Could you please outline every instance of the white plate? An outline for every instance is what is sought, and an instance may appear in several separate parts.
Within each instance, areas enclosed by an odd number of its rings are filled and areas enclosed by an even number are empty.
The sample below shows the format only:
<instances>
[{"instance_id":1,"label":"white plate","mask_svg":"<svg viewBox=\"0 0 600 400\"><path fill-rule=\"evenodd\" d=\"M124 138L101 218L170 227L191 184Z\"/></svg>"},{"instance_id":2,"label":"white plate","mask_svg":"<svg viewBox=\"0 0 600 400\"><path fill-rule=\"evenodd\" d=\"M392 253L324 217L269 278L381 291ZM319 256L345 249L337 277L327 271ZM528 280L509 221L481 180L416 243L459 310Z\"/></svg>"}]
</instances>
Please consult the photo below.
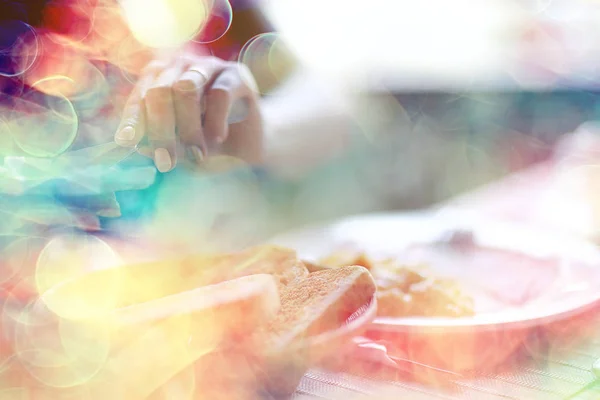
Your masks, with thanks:
<instances>
[{"instance_id":1,"label":"white plate","mask_svg":"<svg viewBox=\"0 0 600 400\"><path fill-rule=\"evenodd\" d=\"M469 229L475 234L477 243L489 248L516 252L537 260L537 268L513 265L489 270L479 264L458 268L446 264L428 266L437 274L454 278L466 284L465 293L474 296L476 312L474 317L450 318L376 318L373 328L390 331L453 329L461 330L465 328L496 329L500 327L525 328L552 322L575 315L597 305L600 300L600 250L592 244L564 235L537 230L533 228L483 219L469 214L427 213L391 213L352 217L335 222L301 229L278 236L269 242L296 249L301 258L314 262L338 248L351 244L366 252L370 257L402 256L411 245L433 242L446 232L458 229ZM504 301L490 301L489 289L498 290L499 282L503 282L502 290L510 295L520 285L530 284L536 287L534 296L517 305Z\"/></svg>"}]
</instances>

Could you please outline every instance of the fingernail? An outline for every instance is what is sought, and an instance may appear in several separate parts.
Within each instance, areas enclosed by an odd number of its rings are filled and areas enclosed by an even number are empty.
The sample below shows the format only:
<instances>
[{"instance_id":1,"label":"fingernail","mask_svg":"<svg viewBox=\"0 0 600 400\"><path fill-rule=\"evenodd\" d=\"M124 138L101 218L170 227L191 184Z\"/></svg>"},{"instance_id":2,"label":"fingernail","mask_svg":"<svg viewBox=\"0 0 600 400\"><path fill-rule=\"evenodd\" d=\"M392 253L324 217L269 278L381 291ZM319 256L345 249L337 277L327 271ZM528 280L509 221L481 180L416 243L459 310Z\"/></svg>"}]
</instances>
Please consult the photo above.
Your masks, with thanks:
<instances>
[{"instance_id":1,"label":"fingernail","mask_svg":"<svg viewBox=\"0 0 600 400\"><path fill-rule=\"evenodd\" d=\"M161 172L168 172L172 167L172 162L171 157L168 151L164 148L160 148L155 150L154 154L154 158L157 169Z\"/></svg>"},{"instance_id":2,"label":"fingernail","mask_svg":"<svg viewBox=\"0 0 600 400\"><path fill-rule=\"evenodd\" d=\"M198 146L192 145L187 148L188 154L188 158L193 162L199 163L203 161L204 157L204 155L202 151Z\"/></svg>"},{"instance_id":3,"label":"fingernail","mask_svg":"<svg viewBox=\"0 0 600 400\"><path fill-rule=\"evenodd\" d=\"M224 133L216 137L216 139L215 139L218 144L223 144L226 140L228 136L228 134L229 133L225 132Z\"/></svg>"},{"instance_id":4,"label":"fingernail","mask_svg":"<svg viewBox=\"0 0 600 400\"><path fill-rule=\"evenodd\" d=\"M132 126L128 126L118 131L115 136L115 140L117 141L126 142L132 141L135 137L135 130Z\"/></svg>"}]
</instances>

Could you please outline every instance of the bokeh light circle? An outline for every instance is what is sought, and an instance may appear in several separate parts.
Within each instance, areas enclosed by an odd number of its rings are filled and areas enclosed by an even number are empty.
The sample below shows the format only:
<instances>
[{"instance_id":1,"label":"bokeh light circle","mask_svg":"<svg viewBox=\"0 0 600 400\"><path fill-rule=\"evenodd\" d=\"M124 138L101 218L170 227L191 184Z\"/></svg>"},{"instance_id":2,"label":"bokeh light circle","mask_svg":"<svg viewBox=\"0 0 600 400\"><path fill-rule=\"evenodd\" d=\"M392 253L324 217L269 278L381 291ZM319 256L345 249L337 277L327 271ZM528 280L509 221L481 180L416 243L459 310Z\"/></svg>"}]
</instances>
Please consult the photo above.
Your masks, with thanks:
<instances>
[{"instance_id":1,"label":"bokeh light circle","mask_svg":"<svg viewBox=\"0 0 600 400\"><path fill-rule=\"evenodd\" d=\"M230 2L227 0L204 0L208 11L208 16L200 27L199 29L199 33L193 40L194 42L208 44L216 41L223 37L229 30L231 26L233 18L233 11Z\"/></svg>"},{"instance_id":2,"label":"bokeh light circle","mask_svg":"<svg viewBox=\"0 0 600 400\"><path fill-rule=\"evenodd\" d=\"M271 32L258 35L249 40L243 47L239 56L239 62L247 67L255 78L259 90L262 94L266 94L270 88L278 86L289 74L295 64L294 58L288 49L280 34Z\"/></svg>"},{"instance_id":3,"label":"bokeh light circle","mask_svg":"<svg viewBox=\"0 0 600 400\"><path fill-rule=\"evenodd\" d=\"M2 270L0 281L3 284L14 279L15 277L19 277L18 281L27 278L25 277L31 276L34 271L37 256L44 240L40 238L20 237L14 237L6 242L0 251L0 266Z\"/></svg>"},{"instance_id":4,"label":"bokeh light circle","mask_svg":"<svg viewBox=\"0 0 600 400\"><path fill-rule=\"evenodd\" d=\"M15 353L21 362L29 364L33 366L48 368L58 367L65 364L65 360L61 351L59 351L60 342L60 338L57 331L58 327L58 320L54 314L45 312L40 306L39 300L33 300L23 308L15 321L14 330L14 343Z\"/></svg>"},{"instance_id":5,"label":"bokeh light circle","mask_svg":"<svg viewBox=\"0 0 600 400\"><path fill-rule=\"evenodd\" d=\"M116 266L120 264L121 260L112 248L105 242L94 235L80 234L65 234L56 237L49 241L41 252L37 260L35 277L38 291L41 295L54 286L92 271Z\"/></svg>"},{"instance_id":6,"label":"bokeh light circle","mask_svg":"<svg viewBox=\"0 0 600 400\"><path fill-rule=\"evenodd\" d=\"M130 33L124 21L122 15L117 7L107 6L97 6L94 10L94 33L107 40L107 43L118 43L128 37Z\"/></svg>"},{"instance_id":7,"label":"bokeh light circle","mask_svg":"<svg viewBox=\"0 0 600 400\"><path fill-rule=\"evenodd\" d=\"M39 39L34 29L29 25L21 21L9 20L0 22L0 76L13 77L21 75L32 67L39 54Z\"/></svg>"},{"instance_id":8,"label":"bokeh light circle","mask_svg":"<svg viewBox=\"0 0 600 400\"><path fill-rule=\"evenodd\" d=\"M98 372L106 362L110 347L110 333L108 327L104 327L100 324L76 322L63 320L48 310L42 302L38 300L25 308L16 326L15 337L15 352L25 368L35 379L50 387L57 388L64 388L76 386L89 382Z\"/></svg>"},{"instance_id":9,"label":"bokeh light circle","mask_svg":"<svg viewBox=\"0 0 600 400\"><path fill-rule=\"evenodd\" d=\"M20 97L16 102L9 124L12 138L21 150L34 157L55 157L65 152L75 141L79 124L79 119L75 109L70 100L59 94L52 96L43 96L42 100L39 93L34 90ZM37 82L33 86L47 84L58 81L69 81L69 78L60 76L46 78Z\"/></svg>"},{"instance_id":10,"label":"bokeh light circle","mask_svg":"<svg viewBox=\"0 0 600 400\"><path fill-rule=\"evenodd\" d=\"M122 0L121 6L132 34L141 43L152 48L166 48L178 46L190 40L197 35L200 29L207 21L209 14L209 10L204 0Z\"/></svg>"},{"instance_id":11,"label":"bokeh light circle","mask_svg":"<svg viewBox=\"0 0 600 400\"><path fill-rule=\"evenodd\" d=\"M80 80L75 83L74 92L68 96L70 101L73 103L81 119L90 118L96 116L98 112L110 102L110 86L105 76L99 68L89 61L85 61L80 67Z\"/></svg>"},{"instance_id":12,"label":"bokeh light circle","mask_svg":"<svg viewBox=\"0 0 600 400\"><path fill-rule=\"evenodd\" d=\"M36 283L39 291L43 292L42 299L46 306L53 312L62 318L79 321L102 317L113 310L121 299L123 272L123 268L111 268L122 264L121 260L107 244L92 236L76 237L65 235L53 239L44 249L38 260L36 274ZM107 268L109 272L93 279L74 279L84 277L86 272Z\"/></svg>"},{"instance_id":13,"label":"bokeh light circle","mask_svg":"<svg viewBox=\"0 0 600 400\"><path fill-rule=\"evenodd\" d=\"M13 353L8 354L4 353L0 362L0 399L7 400L13 400L31 399L27 394L30 388L24 385L22 381L19 380L19 375L22 370L21 366L17 357Z\"/></svg>"},{"instance_id":14,"label":"bokeh light circle","mask_svg":"<svg viewBox=\"0 0 600 400\"><path fill-rule=\"evenodd\" d=\"M148 48L144 46L133 37L130 37L121 43L116 51L115 59L115 63L119 68L124 78L129 82L133 84L137 83L137 78L145 66L149 64L154 58L153 53Z\"/></svg>"},{"instance_id":15,"label":"bokeh light circle","mask_svg":"<svg viewBox=\"0 0 600 400\"><path fill-rule=\"evenodd\" d=\"M50 61L38 76L29 76L30 82L36 90L48 95L58 97L66 97L72 102L78 102L77 109L85 105L81 103L81 99L97 98L94 103L102 102L105 106L108 102L105 92L108 91L108 84L103 73L87 56L73 52L64 52L59 59ZM45 103L51 107L58 102L50 96L48 99L44 99ZM54 110L61 113L60 106ZM36 68L37 73L41 68ZM65 113L67 119L70 116Z\"/></svg>"}]
</instances>

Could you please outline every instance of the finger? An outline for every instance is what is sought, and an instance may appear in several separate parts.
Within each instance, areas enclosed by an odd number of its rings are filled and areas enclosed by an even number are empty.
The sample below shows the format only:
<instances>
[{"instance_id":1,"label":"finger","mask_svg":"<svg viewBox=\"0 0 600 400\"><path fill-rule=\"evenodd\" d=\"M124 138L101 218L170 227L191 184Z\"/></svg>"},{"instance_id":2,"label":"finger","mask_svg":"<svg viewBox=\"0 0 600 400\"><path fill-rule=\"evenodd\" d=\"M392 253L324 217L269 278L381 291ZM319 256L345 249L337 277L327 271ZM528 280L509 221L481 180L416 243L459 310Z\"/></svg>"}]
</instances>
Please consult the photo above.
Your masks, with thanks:
<instances>
[{"instance_id":1,"label":"finger","mask_svg":"<svg viewBox=\"0 0 600 400\"><path fill-rule=\"evenodd\" d=\"M251 90L245 83L241 76L237 65L226 68L218 75L207 92L206 97L205 134L209 141L219 144L224 143L228 136L228 117L234 101L250 97L252 93Z\"/></svg>"},{"instance_id":2,"label":"finger","mask_svg":"<svg viewBox=\"0 0 600 400\"><path fill-rule=\"evenodd\" d=\"M126 147L134 147L140 142L144 135L145 125L145 116L140 101L143 88L148 82L150 78L146 78L144 81L139 83L130 96L127 101L124 108L122 118L114 138L115 141L118 145Z\"/></svg>"},{"instance_id":3,"label":"finger","mask_svg":"<svg viewBox=\"0 0 600 400\"><path fill-rule=\"evenodd\" d=\"M125 105L121 121L114 138L116 143L125 147L135 147L143 139L145 132L145 114L141 101L146 91L161 71L167 68L168 64L163 60L157 60L148 64L143 70L141 76L143 77L137 83Z\"/></svg>"},{"instance_id":4,"label":"finger","mask_svg":"<svg viewBox=\"0 0 600 400\"><path fill-rule=\"evenodd\" d=\"M177 160L176 147L176 124L174 106L172 91L172 87L179 77L181 73L181 66L174 66L163 71L147 91L143 100L145 109L146 125L147 133L150 147L153 149L153 156L157 169L161 172L167 172L175 166Z\"/></svg>"},{"instance_id":5,"label":"finger","mask_svg":"<svg viewBox=\"0 0 600 400\"><path fill-rule=\"evenodd\" d=\"M146 66L142 74L143 77L137 83L125 105L121 121L114 138L116 143L125 147L133 147L137 146L144 136L145 132L146 123L144 108L142 103L142 99L148 88L152 83L162 68L167 67L164 61L154 61Z\"/></svg>"},{"instance_id":6,"label":"finger","mask_svg":"<svg viewBox=\"0 0 600 400\"><path fill-rule=\"evenodd\" d=\"M205 86L208 81L208 75L199 68L195 68L187 71L182 75L173 87L173 93L175 101L175 110L178 133L182 142L194 149L194 158L200 160L206 155L208 150L204 136L201 117L203 110L202 94Z\"/></svg>"}]
</instances>

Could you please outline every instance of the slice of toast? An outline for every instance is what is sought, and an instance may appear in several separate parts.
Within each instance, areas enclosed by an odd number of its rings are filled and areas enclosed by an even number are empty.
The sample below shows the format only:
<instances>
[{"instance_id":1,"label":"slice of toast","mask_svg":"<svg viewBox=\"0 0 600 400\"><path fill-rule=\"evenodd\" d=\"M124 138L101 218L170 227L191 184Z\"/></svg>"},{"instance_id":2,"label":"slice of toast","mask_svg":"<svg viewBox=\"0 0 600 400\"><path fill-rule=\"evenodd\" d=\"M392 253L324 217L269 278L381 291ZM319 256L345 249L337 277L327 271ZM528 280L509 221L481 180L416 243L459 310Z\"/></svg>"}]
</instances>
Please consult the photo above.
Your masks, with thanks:
<instances>
[{"instance_id":1,"label":"slice of toast","mask_svg":"<svg viewBox=\"0 0 600 400\"><path fill-rule=\"evenodd\" d=\"M271 274L281 284L285 286L297 280L308 276L308 271L305 265L297 259L296 251L276 246L258 246L230 255L214 267L219 270L227 270L227 278L230 279L237 277L255 274Z\"/></svg>"},{"instance_id":2,"label":"slice of toast","mask_svg":"<svg viewBox=\"0 0 600 400\"><path fill-rule=\"evenodd\" d=\"M275 319L271 321L269 329L272 342L277 351L299 340L308 336L313 336L342 326L353 313L371 300L376 290L375 284L368 270L359 266L350 266L310 273L306 279L300 279L292 283L281 291L281 308Z\"/></svg>"},{"instance_id":3,"label":"slice of toast","mask_svg":"<svg viewBox=\"0 0 600 400\"><path fill-rule=\"evenodd\" d=\"M243 400L286 398L295 390L301 378L313 361L310 350L310 338L329 331L343 327L350 316L373 298L375 291L375 285L368 271L362 267L343 267L309 274L306 278L293 281L286 286L280 286L281 308L275 317L246 340L207 355L195 365L195 384L207 398L218 400L227 400L232 398ZM331 343L332 347L341 346L345 343Z\"/></svg>"},{"instance_id":4,"label":"slice of toast","mask_svg":"<svg viewBox=\"0 0 600 400\"><path fill-rule=\"evenodd\" d=\"M189 256L181 259L141 263L94 271L87 274L62 283L47 292L43 296L48 307L58 315L70 319L84 319L109 313L115 309L145 302L204 286L254 274L268 274L273 276L280 285L286 285L309 274L306 268L296 257L296 253L292 250L273 246L258 246L237 253L227 254L214 254Z\"/></svg>"},{"instance_id":5,"label":"slice of toast","mask_svg":"<svg viewBox=\"0 0 600 400\"><path fill-rule=\"evenodd\" d=\"M359 266L350 266L310 273L307 278L297 280L281 290L281 308L275 319L271 321L265 333L266 345L262 349L264 359L259 363L263 369L261 373L262 386L271 395L277 396L292 393L305 371L312 362L310 352L310 338L320 334L343 327L347 322L349 317L362 307L371 301L376 291L376 286L368 270Z\"/></svg>"},{"instance_id":6,"label":"slice of toast","mask_svg":"<svg viewBox=\"0 0 600 400\"><path fill-rule=\"evenodd\" d=\"M216 352L222 344L238 340L273 318L279 309L279 299L275 278L265 274L249 276L205 287L117 310L112 315L108 323L112 324L117 334L128 338L127 343L118 348L95 379L100 384L93 388L95 392L107 391L105 398L121 398L144 399L164 384L206 355ZM110 390L117 390L122 397L117 396ZM110 382L109 388L101 382Z\"/></svg>"},{"instance_id":7,"label":"slice of toast","mask_svg":"<svg viewBox=\"0 0 600 400\"><path fill-rule=\"evenodd\" d=\"M82 390L90 400L119 399L143 400L157 389L196 363L207 355L217 353L223 345L238 341L274 318L279 309L278 284L272 276L264 274L244 277L218 284L208 286L116 310L102 318L73 321L63 320L50 311L41 299L32 304L12 328L21 337L13 345L20 364L25 368L23 378L48 385L43 389L56 394L46 398L67 398L81 398L77 393ZM94 373L85 379L80 378L86 373L92 369ZM40 364L40 353L46 357Z\"/></svg>"}]
</instances>

